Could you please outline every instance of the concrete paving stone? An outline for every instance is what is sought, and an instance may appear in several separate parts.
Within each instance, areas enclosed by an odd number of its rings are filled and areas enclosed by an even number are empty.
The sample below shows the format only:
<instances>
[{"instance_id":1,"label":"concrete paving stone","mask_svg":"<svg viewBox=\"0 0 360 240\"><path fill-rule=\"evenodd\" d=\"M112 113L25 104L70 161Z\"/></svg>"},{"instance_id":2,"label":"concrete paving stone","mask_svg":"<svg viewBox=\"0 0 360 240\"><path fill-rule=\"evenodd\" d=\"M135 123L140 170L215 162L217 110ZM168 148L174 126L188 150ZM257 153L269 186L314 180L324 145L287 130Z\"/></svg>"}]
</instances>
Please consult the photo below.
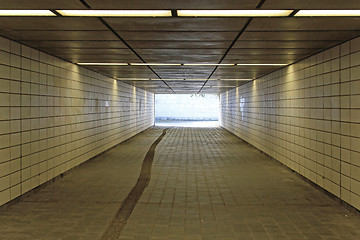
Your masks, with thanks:
<instances>
[{"instance_id":1,"label":"concrete paving stone","mask_svg":"<svg viewBox=\"0 0 360 240\"><path fill-rule=\"evenodd\" d=\"M360 217L344 208L304 181L300 177L225 130L220 128L177 128L170 128L157 146L153 162L151 179L126 223L119 239L173 239L182 239L201 240L210 239L272 240L289 239L296 240L305 239L328 240L332 239L351 240L360 240ZM146 153L151 145L161 134L164 128L153 127L74 169L53 183L45 186L8 208L0 209L0 239L32 239L61 240L70 239L93 240L100 239L109 226L124 200L135 185Z\"/></svg>"}]
</instances>

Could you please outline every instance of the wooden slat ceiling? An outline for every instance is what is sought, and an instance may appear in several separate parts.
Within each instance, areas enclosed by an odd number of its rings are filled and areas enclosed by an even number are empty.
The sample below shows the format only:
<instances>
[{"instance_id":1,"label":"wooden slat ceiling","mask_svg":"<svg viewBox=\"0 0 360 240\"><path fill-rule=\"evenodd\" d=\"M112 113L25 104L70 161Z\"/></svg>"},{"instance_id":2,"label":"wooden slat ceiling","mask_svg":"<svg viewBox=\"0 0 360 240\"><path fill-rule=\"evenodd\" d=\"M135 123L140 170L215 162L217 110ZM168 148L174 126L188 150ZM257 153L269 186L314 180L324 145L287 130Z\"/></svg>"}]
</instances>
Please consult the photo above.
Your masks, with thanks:
<instances>
[{"instance_id":1,"label":"wooden slat ceiling","mask_svg":"<svg viewBox=\"0 0 360 240\"><path fill-rule=\"evenodd\" d=\"M57 17L0 17L0 34L9 38L75 63L82 62L163 63L277 63L290 64L313 54L360 35L360 23L357 17L312 17L298 18L294 17L272 18L215 18L203 17L193 18L177 17L155 18L135 18ZM86 66L86 67L155 93L191 93L218 94L244 83L244 81L220 80L205 81L210 77L214 79L254 79L281 68L280 66L156 66ZM253 9L360 9L360 1L356 0L339 1L331 0L218 0L195 1L191 0L154 0L150 1L138 0L81 0L0 0L0 9L85 9L89 6L94 9ZM132 80L142 78L154 80ZM182 79L198 79L193 81ZM176 81L168 79L180 79Z\"/></svg>"}]
</instances>

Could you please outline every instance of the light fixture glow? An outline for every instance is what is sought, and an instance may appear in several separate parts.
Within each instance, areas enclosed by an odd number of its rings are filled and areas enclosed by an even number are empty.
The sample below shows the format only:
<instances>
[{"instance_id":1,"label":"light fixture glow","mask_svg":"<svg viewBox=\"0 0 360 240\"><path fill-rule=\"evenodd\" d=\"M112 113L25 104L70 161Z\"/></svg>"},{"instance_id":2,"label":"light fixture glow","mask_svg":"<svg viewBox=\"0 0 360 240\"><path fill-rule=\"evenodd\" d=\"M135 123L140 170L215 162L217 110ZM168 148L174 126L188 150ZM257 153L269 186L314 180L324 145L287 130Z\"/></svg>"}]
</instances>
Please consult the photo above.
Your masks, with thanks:
<instances>
[{"instance_id":1,"label":"light fixture glow","mask_svg":"<svg viewBox=\"0 0 360 240\"><path fill-rule=\"evenodd\" d=\"M172 10L56 10L57 12L63 16L67 16L96 17L170 17L172 16L171 11Z\"/></svg>"},{"instance_id":2,"label":"light fixture glow","mask_svg":"<svg viewBox=\"0 0 360 240\"><path fill-rule=\"evenodd\" d=\"M203 87L210 88L225 88L234 87L238 87L236 86L205 86Z\"/></svg>"},{"instance_id":3,"label":"light fixture glow","mask_svg":"<svg viewBox=\"0 0 360 240\"><path fill-rule=\"evenodd\" d=\"M117 80L122 81L148 81L152 79L147 78L116 78Z\"/></svg>"},{"instance_id":4,"label":"light fixture glow","mask_svg":"<svg viewBox=\"0 0 360 240\"><path fill-rule=\"evenodd\" d=\"M288 64L266 64L238 63L225 64L205 63L89 63L85 62L83 63L76 63L79 65L83 65L104 66L128 66L126 65L135 66L287 66Z\"/></svg>"},{"instance_id":5,"label":"light fixture glow","mask_svg":"<svg viewBox=\"0 0 360 240\"><path fill-rule=\"evenodd\" d=\"M257 9L259 10L177 10L177 13L179 17L285 17L290 15L293 11L294 10L261 10Z\"/></svg>"},{"instance_id":6,"label":"light fixture glow","mask_svg":"<svg viewBox=\"0 0 360 240\"><path fill-rule=\"evenodd\" d=\"M162 81L160 80L167 81L183 81L186 79L151 79L149 80L156 81L160 81L158 80Z\"/></svg>"},{"instance_id":7,"label":"light fixture glow","mask_svg":"<svg viewBox=\"0 0 360 240\"><path fill-rule=\"evenodd\" d=\"M135 66L181 66L181 64L171 63L130 63L130 65Z\"/></svg>"},{"instance_id":8,"label":"light fixture glow","mask_svg":"<svg viewBox=\"0 0 360 240\"><path fill-rule=\"evenodd\" d=\"M200 86L196 86L184 85L171 85L172 88L191 88L198 87Z\"/></svg>"},{"instance_id":9,"label":"light fixture glow","mask_svg":"<svg viewBox=\"0 0 360 240\"><path fill-rule=\"evenodd\" d=\"M0 16L56 16L56 14L55 14L49 10L0 10Z\"/></svg>"},{"instance_id":10,"label":"light fixture glow","mask_svg":"<svg viewBox=\"0 0 360 240\"><path fill-rule=\"evenodd\" d=\"M168 81L205 81L208 79L190 79L186 78L184 79L163 79L161 80ZM153 80L157 80L155 79L150 79Z\"/></svg>"},{"instance_id":11,"label":"light fixture glow","mask_svg":"<svg viewBox=\"0 0 360 240\"><path fill-rule=\"evenodd\" d=\"M209 79L209 81L251 81L254 79Z\"/></svg>"},{"instance_id":12,"label":"light fixture glow","mask_svg":"<svg viewBox=\"0 0 360 240\"><path fill-rule=\"evenodd\" d=\"M182 65L187 66L233 66L236 64L223 64L207 63L185 63Z\"/></svg>"},{"instance_id":13,"label":"light fixture glow","mask_svg":"<svg viewBox=\"0 0 360 240\"><path fill-rule=\"evenodd\" d=\"M77 63L78 65L82 65L97 66L124 66L129 64L126 63Z\"/></svg>"},{"instance_id":14,"label":"light fixture glow","mask_svg":"<svg viewBox=\"0 0 360 240\"><path fill-rule=\"evenodd\" d=\"M250 81L254 79L220 79L222 78L216 79L205 79L207 78L199 79L193 79L189 78L181 79L159 79L141 78L116 78L117 80L122 81Z\"/></svg>"},{"instance_id":15,"label":"light fixture glow","mask_svg":"<svg viewBox=\"0 0 360 240\"><path fill-rule=\"evenodd\" d=\"M238 63L234 65L239 66L286 66L289 64L250 64L242 63Z\"/></svg>"},{"instance_id":16,"label":"light fixture glow","mask_svg":"<svg viewBox=\"0 0 360 240\"><path fill-rule=\"evenodd\" d=\"M360 10L301 10L295 14L295 17L308 17L312 16L317 17L330 17L335 16L333 17L340 16L360 16Z\"/></svg>"},{"instance_id":17,"label":"light fixture glow","mask_svg":"<svg viewBox=\"0 0 360 240\"><path fill-rule=\"evenodd\" d=\"M185 81L206 81L209 79L185 79Z\"/></svg>"}]
</instances>

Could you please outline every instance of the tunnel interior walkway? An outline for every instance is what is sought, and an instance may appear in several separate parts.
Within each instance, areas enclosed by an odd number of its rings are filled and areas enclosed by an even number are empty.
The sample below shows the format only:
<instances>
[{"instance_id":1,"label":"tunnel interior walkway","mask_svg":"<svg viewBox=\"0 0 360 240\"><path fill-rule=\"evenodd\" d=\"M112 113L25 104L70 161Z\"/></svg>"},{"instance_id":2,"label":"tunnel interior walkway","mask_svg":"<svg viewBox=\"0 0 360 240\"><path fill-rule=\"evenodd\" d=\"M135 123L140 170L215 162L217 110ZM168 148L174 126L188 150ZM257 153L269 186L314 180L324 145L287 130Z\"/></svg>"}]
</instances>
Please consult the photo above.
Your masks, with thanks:
<instances>
[{"instance_id":1,"label":"tunnel interior walkway","mask_svg":"<svg viewBox=\"0 0 360 240\"><path fill-rule=\"evenodd\" d=\"M118 239L285 239L360 239L360 217L346 209L317 189L307 183L300 177L277 162L269 158L222 128L180 128L174 127L167 130L166 134L156 147L149 183L142 194L130 216L126 221ZM153 127L74 169L53 183L44 186L25 196L18 203L0 208L0 235L2 239L101 239L113 221L123 202L137 182L145 155L156 139L163 133L164 127Z\"/></svg>"}]
</instances>

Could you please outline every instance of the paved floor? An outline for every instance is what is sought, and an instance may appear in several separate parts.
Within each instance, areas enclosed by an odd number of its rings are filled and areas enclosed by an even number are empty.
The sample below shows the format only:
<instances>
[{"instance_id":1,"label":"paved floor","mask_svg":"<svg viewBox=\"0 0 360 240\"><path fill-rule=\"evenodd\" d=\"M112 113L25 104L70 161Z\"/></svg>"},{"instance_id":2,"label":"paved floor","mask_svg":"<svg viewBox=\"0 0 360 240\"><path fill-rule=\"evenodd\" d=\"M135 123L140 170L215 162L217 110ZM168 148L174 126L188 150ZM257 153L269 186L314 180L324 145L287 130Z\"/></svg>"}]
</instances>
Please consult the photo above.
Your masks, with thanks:
<instances>
[{"instance_id":1,"label":"paved floor","mask_svg":"<svg viewBox=\"0 0 360 240\"><path fill-rule=\"evenodd\" d=\"M150 183L143 193L126 223L119 239L253 239L317 239L360 239L360 216L351 213L316 189L306 183L298 176L221 128L170 128L157 146L153 163ZM130 191L136 184L145 155L151 145L161 134L164 128L154 127L75 169L54 183L39 189L38 191L7 209L0 209L0 239L101 239Z\"/></svg>"}]
</instances>

